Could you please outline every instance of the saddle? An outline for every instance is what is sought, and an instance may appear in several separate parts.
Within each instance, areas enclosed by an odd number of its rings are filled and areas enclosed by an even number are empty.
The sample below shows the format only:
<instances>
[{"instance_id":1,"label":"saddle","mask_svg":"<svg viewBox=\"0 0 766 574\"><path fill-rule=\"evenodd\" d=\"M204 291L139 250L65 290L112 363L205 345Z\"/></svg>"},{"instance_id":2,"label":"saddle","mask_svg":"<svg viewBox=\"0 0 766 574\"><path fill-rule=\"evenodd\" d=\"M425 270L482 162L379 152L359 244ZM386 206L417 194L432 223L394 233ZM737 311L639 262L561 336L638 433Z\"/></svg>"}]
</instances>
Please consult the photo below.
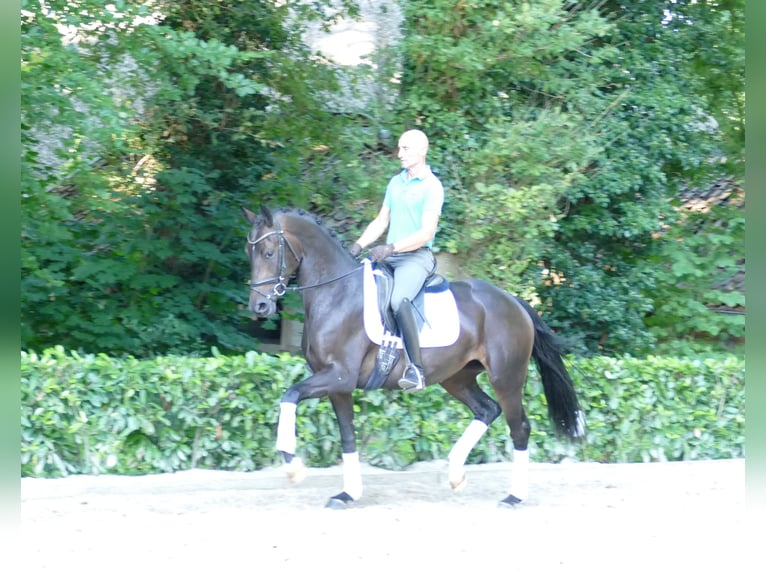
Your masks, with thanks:
<instances>
[{"instance_id":1,"label":"saddle","mask_svg":"<svg viewBox=\"0 0 766 574\"><path fill-rule=\"evenodd\" d=\"M374 370L364 388L368 390L377 389L381 387L400 357L401 339L397 336L398 330L391 304L391 299L394 283L393 269L383 261L373 264L373 274L376 290L378 311L383 324L383 332ZM449 290L449 281L443 276L433 272L426 280L423 286L412 302L415 309L416 320L420 331L428 322L425 311L425 293L440 293Z\"/></svg>"},{"instance_id":2,"label":"saddle","mask_svg":"<svg viewBox=\"0 0 766 574\"><path fill-rule=\"evenodd\" d=\"M390 303L394 284L393 268L384 261L376 263L373 268L378 298L378 307L386 330L391 333L396 333L398 329ZM449 289L449 282L443 275L433 273L427 277L423 286L416 296L411 302L417 311L416 318L420 328L426 321L424 303L425 293L439 293Z\"/></svg>"}]
</instances>

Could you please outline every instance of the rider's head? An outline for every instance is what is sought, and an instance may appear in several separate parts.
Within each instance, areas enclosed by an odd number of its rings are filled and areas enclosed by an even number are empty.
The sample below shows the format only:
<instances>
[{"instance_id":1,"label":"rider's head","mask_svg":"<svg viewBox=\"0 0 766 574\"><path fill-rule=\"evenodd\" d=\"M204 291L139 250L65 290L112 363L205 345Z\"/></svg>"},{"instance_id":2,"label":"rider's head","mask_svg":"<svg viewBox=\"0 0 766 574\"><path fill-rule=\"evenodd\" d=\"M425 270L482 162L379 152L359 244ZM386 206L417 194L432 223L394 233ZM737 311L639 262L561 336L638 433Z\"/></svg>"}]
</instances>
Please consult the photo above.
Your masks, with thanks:
<instances>
[{"instance_id":1,"label":"rider's head","mask_svg":"<svg viewBox=\"0 0 766 574\"><path fill-rule=\"evenodd\" d=\"M428 139L425 133L417 129L413 129L404 132L399 139L398 145L399 149L398 156L402 163L402 167L409 170L425 164L425 160L427 153L429 144Z\"/></svg>"}]
</instances>

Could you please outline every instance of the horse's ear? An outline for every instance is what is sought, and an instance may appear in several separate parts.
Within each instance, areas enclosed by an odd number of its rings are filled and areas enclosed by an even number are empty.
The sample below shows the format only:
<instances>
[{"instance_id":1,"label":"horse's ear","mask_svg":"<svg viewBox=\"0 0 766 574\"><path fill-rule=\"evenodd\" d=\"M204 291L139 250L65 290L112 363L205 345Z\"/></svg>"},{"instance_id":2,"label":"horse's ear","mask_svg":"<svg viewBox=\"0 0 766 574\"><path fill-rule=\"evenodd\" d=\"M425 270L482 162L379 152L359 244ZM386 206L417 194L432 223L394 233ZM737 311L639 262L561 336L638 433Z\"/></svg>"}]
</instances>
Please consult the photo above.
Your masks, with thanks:
<instances>
[{"instance_id":1,"label":"horse's ear","mask_svg":"<svg viewBox=\"0 0 766 574\"><path fill-rule=\"evenodd\" d=\"M261 212L264 217L265 218L267 227L273 227L273 217L271 211L265 205L261 205Z\"/></svg>"},{"instance_id":2,"label":"horse's ear","mask_svg":"<svg viewBox=\"0 0 766 574\"><path fill-rule=\"evenodd\" d=\"M254 222L256 218L256 214L243 206L241 206L241 210L248 222L252 225Z\"/></svg>"}]
</instances>

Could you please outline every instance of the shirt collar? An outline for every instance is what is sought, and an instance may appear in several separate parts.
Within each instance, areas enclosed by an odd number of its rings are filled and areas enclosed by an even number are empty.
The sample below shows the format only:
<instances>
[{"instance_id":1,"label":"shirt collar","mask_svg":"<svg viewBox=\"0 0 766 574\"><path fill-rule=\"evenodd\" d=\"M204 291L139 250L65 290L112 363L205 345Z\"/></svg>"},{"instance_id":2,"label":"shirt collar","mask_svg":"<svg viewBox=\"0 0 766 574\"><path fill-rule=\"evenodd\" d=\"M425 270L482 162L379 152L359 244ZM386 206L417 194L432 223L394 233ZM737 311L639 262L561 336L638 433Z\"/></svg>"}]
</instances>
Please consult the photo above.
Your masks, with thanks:
<instances>
[{"instance_id":1,"label":"shirt collar","mask_svg":"<svg viewBox=\"0 0 766 574\"><path fill-rule=\"evenodd\" d=\"M415 180L423 180L432 174L430 166L431 165L425 164L421 170L418 175L414 176L410 181ZM408 181L407 176L408 172L407 169L402 169L400 175L404 181Z\"/></svg>"}]
</instances>

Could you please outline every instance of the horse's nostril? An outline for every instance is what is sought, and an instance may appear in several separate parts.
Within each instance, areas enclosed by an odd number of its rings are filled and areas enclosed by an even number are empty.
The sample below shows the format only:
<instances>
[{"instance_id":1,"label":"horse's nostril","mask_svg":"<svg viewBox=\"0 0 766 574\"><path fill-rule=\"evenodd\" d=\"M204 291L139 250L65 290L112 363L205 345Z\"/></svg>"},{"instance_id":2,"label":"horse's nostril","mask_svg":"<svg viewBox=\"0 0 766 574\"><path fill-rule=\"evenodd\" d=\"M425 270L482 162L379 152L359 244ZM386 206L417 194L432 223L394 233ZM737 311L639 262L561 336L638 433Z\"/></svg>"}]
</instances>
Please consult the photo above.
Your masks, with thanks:
<instances>
[{"instance_id":1,"label":"horse's nostril","mask_svg":"<svg viewBox=\"0 0 766 574\"><path fill-rule=\"evenodd\" d=\"M263 314L267 312L268 306L265 302L261 302L257 304L255 308L255 312L259 314Z\"/></svg>"}]
</instances>

